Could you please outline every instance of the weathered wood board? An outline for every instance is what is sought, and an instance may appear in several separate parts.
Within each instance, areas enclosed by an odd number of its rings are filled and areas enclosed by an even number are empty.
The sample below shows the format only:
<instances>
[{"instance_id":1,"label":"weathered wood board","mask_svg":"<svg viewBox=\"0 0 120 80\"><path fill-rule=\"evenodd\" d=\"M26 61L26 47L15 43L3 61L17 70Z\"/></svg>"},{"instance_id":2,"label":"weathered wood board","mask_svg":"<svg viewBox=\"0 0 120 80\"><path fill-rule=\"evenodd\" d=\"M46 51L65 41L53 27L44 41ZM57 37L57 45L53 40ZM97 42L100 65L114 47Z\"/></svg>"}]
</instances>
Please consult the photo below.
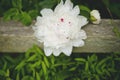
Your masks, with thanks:
<instances>
[{"instance_id":1,"label":"weathered wood board","mask_svg":"<svg viewBox=\"0 0 120 80\"><path fill-rule=\"evenodd\" d=\"M114 27L111 23L110 19L102 19L102 22L98 25L89 24L83 27L83 28L86 32L88 37L85 41L85 46L77 48L75 48L74 47L73 52L78 53L107 53L116 52L120 52L120 38L116 37L115 33L113 31L113 27ZM21 24L21 23L13 21L5 22L4 21L0 19L0 52L5 53L7 52L12 53L16 53L16 52L20 53L25 52L25 51L33 46L33 44L36 44L41 45L36 41L38 40L34 37L32 28L31 26L33 25L26 27ZM120 20L113 20L115 25L120 29Z\"/></svg>"}]
</instances>

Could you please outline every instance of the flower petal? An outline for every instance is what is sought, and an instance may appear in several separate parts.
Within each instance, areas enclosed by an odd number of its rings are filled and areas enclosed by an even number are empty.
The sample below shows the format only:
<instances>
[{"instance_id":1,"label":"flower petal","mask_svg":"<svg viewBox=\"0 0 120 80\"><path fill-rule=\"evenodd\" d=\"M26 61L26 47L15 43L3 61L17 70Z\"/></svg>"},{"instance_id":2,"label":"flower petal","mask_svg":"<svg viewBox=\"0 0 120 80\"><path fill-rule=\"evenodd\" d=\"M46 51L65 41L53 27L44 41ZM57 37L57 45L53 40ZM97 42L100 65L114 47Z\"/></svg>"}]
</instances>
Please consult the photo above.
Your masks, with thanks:
<instances>
[{"instance_id":1,"label":"flower petal","mask_svg":"<svg viewBox=\"0 0 120 80\"><path fill-rule=\"evenodd\" d=\"M54 10L56 12L58 12L59 11L62 6L63 8L63 0L61 0L61 1L56 7Z\"/></svg>"},{"instance_id":2,"label":"flower petal","mask_svg":"<svg viewBox=\"0 0 120 80\"><path fill-rule=\"evenodd\" d=\"M53 50L51 48L45 47L44 46L44 51L46 56L50 56L51 55Z\"/></svg>"},{"instance_id":3,"label":"flower petal","mask_svg":"<svg viewBox=\"0 0 120 80\"><path fill-rule=\"evenodd\" d=\"M69 0L66 0L65 5L65 7L69 7L67 8L71 9L73 8L73 3Z\"/></svg>"},{"instance_id":4,"label":"flower petal","mask_svg":"<svg viewBox=\"0 0 120 80\"><path fill-rule=\"evenodd\" d=\"M41 16L49 16L53 14L53 11L50 9L46 9L46 8L40 11L42 12L39 12L43 15Z\"/></svg>"},{"instance_id":5,"label":"flower petal","mask_svg":"<svg viewBox=\"0 0 120 80\"><path fill-rule=\"evenodd\" d=\"M80 10L78 6L75 6L72 11L73 13L73 15L78 15L80 12Z\"/></svg>"},{"instance_id":6,"label":"flower petal","mask_svg":"<svg viewBox=\"0 0 120 80\"><path fill-rule=\"evenodd\" d=\"M36 20L37 22L36 21L35 26L37 26L41 25L42 17L41 16L37 16Z\"/></svg>"},{"instance_id":7,"label":"flower petal","mask_svg":"<svg viewBox=\"0 0 120 80\"><path fill-rule=\"evenodd\" d=\"M59 49L54 49L53 53L55 57L56 56L59 56L61 52L61 50Z\"/></svg>"},{"instance_id":8,"label":"flower petal","mask_svg":"<svg viewBox=\"0 0 120 80\"><path fill-rule=\"evenodd\" d=\"M88 22L86 17L82 16L78 16L79 20L79 23L80 27L81 27L87 24Z\"/></svg>"},{"instance_id":9,"label":"flower petal","mask_svg":"<svg viewBox=\"0 0 120 80\"><path fill-rule=\"evenodd\" d=\"M77 40L73 40L72 44L73 42L73 46L78 47L80 47L84 45L84 41L80 39L75 39Z\"/></svg>"},{"instance_id":10,"label":"flower petal","mask_svg":"<svg viewBox=\"0 0 120 80\"><path fill-rule=\"evenodd\" d=\"M72 52L72 46L70 45L67 46L61 49L64 54L68 56L70 56Z\"/></svg>"},{"instance_id":11,"label":"flower petal","mask_svg":"<svg viewBox=\"0 0 120 80\"><path fill-rule=\"evenodd\" d=\"M87 37L86 32L84 30L80 30L79 34L79 38L82 39L86 39Z\"/></svg>"}]
</instances>

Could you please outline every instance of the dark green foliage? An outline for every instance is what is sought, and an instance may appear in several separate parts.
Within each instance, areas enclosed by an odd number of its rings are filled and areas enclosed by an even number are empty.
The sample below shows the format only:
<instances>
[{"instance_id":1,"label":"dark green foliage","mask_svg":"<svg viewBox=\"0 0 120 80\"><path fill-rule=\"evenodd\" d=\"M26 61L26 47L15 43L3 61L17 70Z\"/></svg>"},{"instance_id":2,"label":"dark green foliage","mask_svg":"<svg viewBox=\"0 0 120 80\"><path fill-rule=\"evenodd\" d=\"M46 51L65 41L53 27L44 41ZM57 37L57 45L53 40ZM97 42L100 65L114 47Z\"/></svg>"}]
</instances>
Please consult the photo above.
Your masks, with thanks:
<instances>
[{"instance_id":1,"label":"dark green foliage","mask_svg":"<svg viewBox=\"0 0 120 80\"><path fill-rule=\"evenodd\" d=\"M33 19L35 19L39 14L40 16L40 10L44 8L50 8L54 9L54 7L62 0L1 0L0 3L0 16L1 16L7 21L12 20L16 20L21 22L25 25L30 25L32 23ZM92 0L71 0L75 5L79 5L79 6L81 10L80 14L88 18L89 19L90 19L89 12L90 14L90 10L97 9L100 11L102 18L111 18L111 15L113 16L112 18L120 18L120 14L119 16L120 11L119 8L120 10L120 5L119 1L117 2L113 0L94 0L96 1Z\"/></svg>"},{"instance_id":2,"label":"dark green foliage","mask_svg":"<svg viewBox=\"0 0 120 80\"><path fill-rule=\"evenodd\" d=\"M11 7L3 13L1 14L4 15L3 17L5 21L14 20L20 21L21 22L25 25L27 25L27 26L31 24L33 19L34 19L39 15L41 15L39 13L41 9L46 8L52 8L61 0L45 0L41 1L37 0L11 0L10 3Z\"/></svg>"},{"instance_id":3,"label":"dark green foliage","mask_svg":"<svg viewBox=\"0 0 120 80\"><path fill-rule=\"evenodd\" d=\"M106 0L102 0L105 5L107 9L108 10L109 9L108 13L109 12L110 17L114 18L112 17L115 15L117 15L115 16L120 18L120 13L119 15L120 11L120 1L116 2L118 1Z\"/></svg>"},{"instance_id":4,"label":"dark green foliage","mask_svg":"<svg viewBox=\"0 0 120 80\"><path fill-rule=\"evenodd\" d=\"M7 11L4 13L4 18L3 16L4 20L8 21L11 20L15 20L20 21L25 25L30 25L32 21L32 20L31 16L34 17L34 16L30 15L28 12L22 10L23 6L22 5L22 0L12 0L11 2L12 4L12 8L11 8ZM35 15L35 11L34 14Z\"/></svg>"},{"instance_id":5,"label":"dark green foliage","mask_svg":"<svg viewBox=\"0 0 120 80\"><path fill-rule=\"evenodd\" d=\"M110 79L119 80L120 78L120 72L119 68L120 64L120 55L119 53L103 54L74 54L69 57L68 57L63 54L59 55L61 56L56 57L52 55L48 57L44 55L43 51L38 47L35 45L25 53L16 55L15 54L11 55L4 54L0 56L0 80L112 80Z\"/></svg>"},{"instance_id":6,"label":"dark green foliage","mask_svg":"<svg viewBox=\"0 0 120 80\"><path fill-rule=\"evenodd\" d=\"M78 6L80 7L80 14L84 16L88 19L90 19L90 12L91 10L86 6L82 5Z\"/></svg>"}]
</instances>

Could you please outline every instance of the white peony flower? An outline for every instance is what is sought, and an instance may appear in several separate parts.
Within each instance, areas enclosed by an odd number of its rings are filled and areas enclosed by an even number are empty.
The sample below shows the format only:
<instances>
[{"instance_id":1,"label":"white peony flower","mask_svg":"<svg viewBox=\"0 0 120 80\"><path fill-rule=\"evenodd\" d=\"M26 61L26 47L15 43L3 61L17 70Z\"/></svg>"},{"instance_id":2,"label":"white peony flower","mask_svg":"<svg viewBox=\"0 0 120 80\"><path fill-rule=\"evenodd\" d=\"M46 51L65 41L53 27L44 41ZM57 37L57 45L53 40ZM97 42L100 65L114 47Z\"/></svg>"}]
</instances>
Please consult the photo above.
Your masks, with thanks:
<instances>
[{"instance_id":1,"label":"white peony flower","mask_svg":"<svg viewBox=\"0 0 120 80\"><path fill-rule=\"evenodd\" d=\"M92 10L90 13L92 23L94 24L98 24L102 21L101 20L100 14L98 10Z\"/></svg>"},{"instance_id":2,"label":"white peony flower","mask_svg":"<svg viewBox=\"0 0 120 80\"><path fill-rule=\"evenodd\" d=\"M60 55L62 52L68 56L70 56L71 52L72 52L73 46L76 47L80 47L84 45L84 43L83 39L86 39L87 37L85 31L80 28L88 23L86 18L83 16L81 16L79 15L80 11L78 6L75 6L73 9L73 4L70 0L66 0L65 4L64 2L63 4L63 0L61 0L61 1L56 7L54 10L54 11L51 9L44 9L40 12L42 16L38 16L34 27L33 28L34 32L35 30L35 35L38 39L39 42L43 42L45 55L48 56L49 56L53 53L56 56Z\"/></svg>"}]
</instances>

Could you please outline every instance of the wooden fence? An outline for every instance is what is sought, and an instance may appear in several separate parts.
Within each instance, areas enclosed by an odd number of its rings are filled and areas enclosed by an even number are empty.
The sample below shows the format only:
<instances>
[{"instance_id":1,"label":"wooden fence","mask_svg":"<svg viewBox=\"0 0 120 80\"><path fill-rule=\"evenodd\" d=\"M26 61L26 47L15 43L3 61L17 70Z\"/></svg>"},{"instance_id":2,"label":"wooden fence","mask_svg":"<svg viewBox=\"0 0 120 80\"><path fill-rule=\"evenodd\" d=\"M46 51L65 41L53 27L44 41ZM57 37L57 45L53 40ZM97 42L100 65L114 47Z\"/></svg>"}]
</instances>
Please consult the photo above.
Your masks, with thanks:
<instances>
[{"instance_id":1,"label":"wooden fence","mask_svg":"<svg viewBox=\"0 0 120 80\"><path fill-rule=\"evenodd\" d=\"M115 26L118 27L120 30L120 20L113 20L115 25L116 26L112 25L111 22L111 20L109 19L102 19L102 22L98 25L89 24L83 27L83 28L86 32L88 37L85 41L85 46L77 48L75 48L74 47L73 52L78 53L107 53L116 52L120 52L120 38L116 36L114 32L113 33L113 29ZM1 19L0 20L0 52L5 53L20 53L25 52L25 51L33 46L33 44L37 44L41 46L41 44L39 44L33 34L33 31L31 27L33 25L26 27L21 24L21 23L13 21L5 22Z\"/></svg>"}]
</instances>

